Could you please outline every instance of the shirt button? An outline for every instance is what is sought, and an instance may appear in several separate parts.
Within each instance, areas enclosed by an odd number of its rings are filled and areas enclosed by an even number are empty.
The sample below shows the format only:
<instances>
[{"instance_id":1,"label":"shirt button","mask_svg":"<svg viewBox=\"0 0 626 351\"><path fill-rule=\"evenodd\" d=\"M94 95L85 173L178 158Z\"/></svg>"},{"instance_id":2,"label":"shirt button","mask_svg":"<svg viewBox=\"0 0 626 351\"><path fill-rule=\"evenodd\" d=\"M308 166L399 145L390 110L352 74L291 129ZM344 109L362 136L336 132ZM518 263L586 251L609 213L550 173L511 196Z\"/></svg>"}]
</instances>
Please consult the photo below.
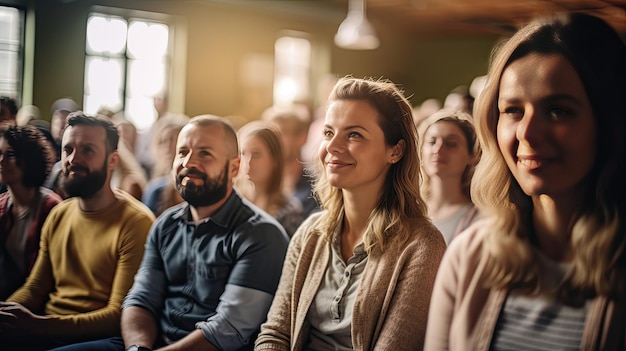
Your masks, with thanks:
<instances>
[{"instance_id":1,"label":"shirt button","mask_svg":"<svg viewBox=\"0 0 626 351\"><path fill-rule=\"evenodd\" d=\"M338 302L342 299L339 297L335 297L335 301Z\"/></svg>"},{"instance_id":2,"label":"shirt button","mask_svg":"<svg viewBox=\"0 0 626 351\"><path fill-rule=\"evenodd\" d=\"M349 277L350 275L350 273L346 271L345 273L345 277Z\"/></svg>"}]
</instances>

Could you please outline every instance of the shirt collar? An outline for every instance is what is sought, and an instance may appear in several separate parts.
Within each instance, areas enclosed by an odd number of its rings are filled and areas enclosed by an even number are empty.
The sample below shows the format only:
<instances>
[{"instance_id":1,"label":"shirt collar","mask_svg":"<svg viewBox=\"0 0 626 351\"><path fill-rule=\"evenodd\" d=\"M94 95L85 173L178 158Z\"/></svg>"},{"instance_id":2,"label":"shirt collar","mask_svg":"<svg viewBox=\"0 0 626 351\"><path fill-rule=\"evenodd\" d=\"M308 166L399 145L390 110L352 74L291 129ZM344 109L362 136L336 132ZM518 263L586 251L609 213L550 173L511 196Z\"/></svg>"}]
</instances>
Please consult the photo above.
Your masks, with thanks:
<instances>
[{"instance_id":1,"label":"shirt collar","mask_svg":"<svg viewBox=\"0 0 626 351\"><path fill-rule=\"evenodd\" d=\"M203 219L199 224L205 223L211 221L217 225L225 228L227 227L232 213L236 210L238 206L241 206L241 199L238 193L233 189L226 202L214 212L213 216ZM191 223L193 222L190 211L190 206L186 201L183 206L173 213L172 218L175 219L182 219L187 223Z\"/></svg>"}]
</instances>

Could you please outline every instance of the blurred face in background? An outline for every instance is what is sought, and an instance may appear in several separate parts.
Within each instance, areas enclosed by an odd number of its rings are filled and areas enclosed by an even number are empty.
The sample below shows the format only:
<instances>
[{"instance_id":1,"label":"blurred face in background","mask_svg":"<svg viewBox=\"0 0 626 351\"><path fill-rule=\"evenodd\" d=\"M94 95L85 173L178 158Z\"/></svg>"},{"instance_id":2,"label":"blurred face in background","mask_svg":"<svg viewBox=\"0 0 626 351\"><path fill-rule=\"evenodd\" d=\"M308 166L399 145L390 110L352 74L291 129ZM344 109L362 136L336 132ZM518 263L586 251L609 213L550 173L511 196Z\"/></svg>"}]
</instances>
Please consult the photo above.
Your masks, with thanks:
<instances>
[{"instance_id":1,"label":"blurred face in background","mask_svg":"<svg viewBox=\"0 0 626 351\"><path fill-rule=\"evenodd\" d=\"M176 153L176 144L178 135L181 128L175 127L177 128L164 128L160 134L157 141L157 153L158 157L166 160L170 163L172 163L175 157Z\"/></svg>"},{"instance_id":2,"label":"blurred face in background","mask_svg":"<svg viewBox=\"0 0 626 351\"><path fill-rule=\"evenodd\" d=\"M63 110L58 110L53 113L51 120L51 133L54 139L60 144L62 140L67 118L70 112Z\"/></svg>"},{"instance_id":3,"label":"blurred face in background","mask_svg":"<svg viewBox=\"0 0 626 351\"><path fill-rule=\"evenodd\" d=\"M268 147L258 136L252 135L244 138L241 142L241 164L240 173L245 176L257 186L261 184L268 184L276 171L276 162L272 157Z\"/></svg>"},{"instance_id":4,"label":"blurred face in background","mask_svg":"<svg viewBox=\"0 0 626 351\"><path fill-rule=\"evenodd\" d=\"M21 168L17 164L17 160L14 153L13 149L5 138L0 138L0 183L10 186L17 183L17 182L21 182L23 176L23 172Z\"/></svg>"},{"instance_id":5,"label":"blurred face in background","mask_svg":"<svg viewBox=\"0 0 626 351\"><path fill-rule=\"evenodd\" d=\"M452 177L461 179L464 171L472 162L472 156L468 149L468 141L460 127L453 122L439 121L429 126L424 135L424 141L421 152L421 159L424 172L431 177L448 178Z\"/></svg>"},{"instance_id":6,"label":"blurred face in background","mask_svg":"<svg viewBox=\"0 0 626 351\"><path fill-rule=\"evenodd\" d=\"M16 119L16 115L12 114L10 109L6 104L2 103L0 103L0 122L9 121L15 121Z\"/></svg>"}]
</instances>

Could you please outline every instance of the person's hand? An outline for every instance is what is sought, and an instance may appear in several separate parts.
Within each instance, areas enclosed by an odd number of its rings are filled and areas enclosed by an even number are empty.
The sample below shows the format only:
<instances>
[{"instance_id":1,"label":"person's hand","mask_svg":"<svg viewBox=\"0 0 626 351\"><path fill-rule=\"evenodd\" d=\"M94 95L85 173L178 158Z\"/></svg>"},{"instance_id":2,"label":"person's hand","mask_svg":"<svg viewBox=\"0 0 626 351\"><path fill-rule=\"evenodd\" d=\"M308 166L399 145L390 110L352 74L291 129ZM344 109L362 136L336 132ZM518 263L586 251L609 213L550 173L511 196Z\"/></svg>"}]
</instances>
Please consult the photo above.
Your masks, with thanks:
<instances>
[{"instance_id":1,"label":"person's hand","mask_svg":"<svg viewBox=\"0 0 626 351\"><path fill-rule=\"evenodd\" d=\"M3 333L20 334L32 333L33 328L35 327L35 323L39 320L44 319L44 317L35 315L28 309L19 303L9 302L0 302L0 328Z\"/></svg>"}]
</instances>

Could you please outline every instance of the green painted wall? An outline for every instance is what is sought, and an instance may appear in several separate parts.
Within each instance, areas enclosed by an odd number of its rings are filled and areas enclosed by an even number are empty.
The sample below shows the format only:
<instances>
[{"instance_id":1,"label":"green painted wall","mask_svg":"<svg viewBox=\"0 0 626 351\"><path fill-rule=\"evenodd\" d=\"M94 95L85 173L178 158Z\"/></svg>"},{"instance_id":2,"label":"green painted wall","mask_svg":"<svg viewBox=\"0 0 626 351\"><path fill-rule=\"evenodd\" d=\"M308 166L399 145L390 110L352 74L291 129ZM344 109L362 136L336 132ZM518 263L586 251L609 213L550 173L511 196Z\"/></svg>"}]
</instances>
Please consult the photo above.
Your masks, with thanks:
<instances>
[{"instance_id":1,"label":"green painted wall","mask_svg":"<svg viewBox=\"0 0 626 351\"><path fill-rule=\"evenodd\" d=\"M32 0L27 2L35 11L35 42L32 102L40 107L45 117L53 100L69 95L81 103L83 92L84 51L86 19L93 5L97 5L170 14L178 19L187 40L186 45L176 49L180 56L185 57L174 80L180 83L180 94L172 103L174 109L192 116L205 113L221 115L242 115L246 119L257 118L262 109L271 104L271 85L260 83L253 87L245 86L241 79L241 64L249 55L272 56L275 40L284 29L306 32L314 47L316 59L313 63L314 79L327 72L341 76L350 74L356 77L385 77L402 86L415 106L430 97L441 99L453 88L459 85L469 85L473 77L486 73L490 52L497 38L493 36L462 38L421 38L391 31L385 27L377 28L382 44L379 49L372 51L350 51L335 47L332 41L335 31L345 14L287 10L281 11L264 10L262 6L244 7L220 1L112 0L104 1Z\"/></svg>"}]
</instances>

